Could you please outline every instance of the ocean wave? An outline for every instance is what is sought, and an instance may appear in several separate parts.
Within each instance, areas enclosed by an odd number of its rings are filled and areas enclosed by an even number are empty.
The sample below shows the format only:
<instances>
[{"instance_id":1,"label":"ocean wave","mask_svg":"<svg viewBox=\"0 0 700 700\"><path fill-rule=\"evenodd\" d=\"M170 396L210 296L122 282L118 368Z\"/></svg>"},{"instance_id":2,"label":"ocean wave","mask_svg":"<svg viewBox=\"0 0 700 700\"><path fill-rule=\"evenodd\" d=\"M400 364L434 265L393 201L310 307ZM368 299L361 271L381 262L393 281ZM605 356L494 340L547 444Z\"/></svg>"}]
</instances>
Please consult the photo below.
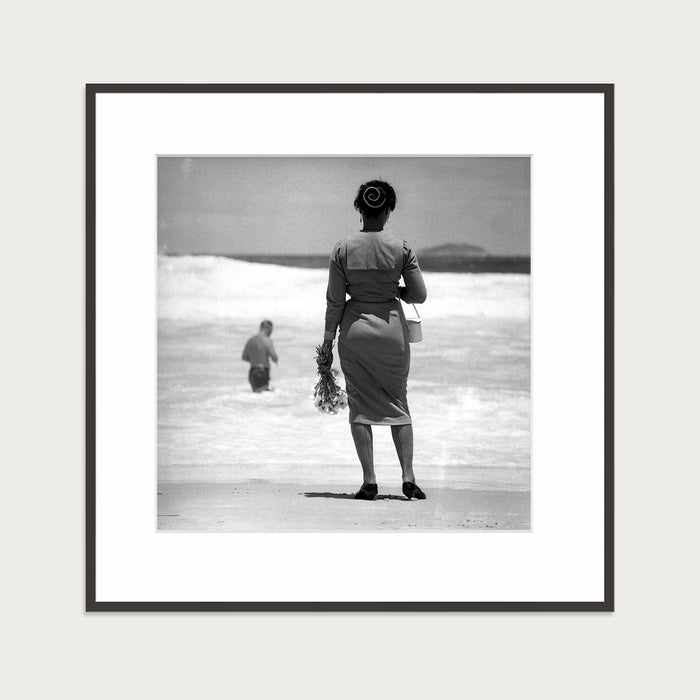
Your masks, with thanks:
<instances>
[{"instance_id":1,"label":"ocean wave","mask_svg":"<svg viewBox=\"0 0 700 700\"><path fill-rule=\"evenodd\" d=\"M301 322L322 320L325 313L327 270L300 268L249 262L214 256L158 256L158 317L162 319L195 322L223 321L232 319L258 321L265 317ZM420 307L420 314L426 320L457 316L528 319L529 315L530 280L528 275L500 274L424 273L428 294L428 301Z\"/></svg>"}]
</instances>

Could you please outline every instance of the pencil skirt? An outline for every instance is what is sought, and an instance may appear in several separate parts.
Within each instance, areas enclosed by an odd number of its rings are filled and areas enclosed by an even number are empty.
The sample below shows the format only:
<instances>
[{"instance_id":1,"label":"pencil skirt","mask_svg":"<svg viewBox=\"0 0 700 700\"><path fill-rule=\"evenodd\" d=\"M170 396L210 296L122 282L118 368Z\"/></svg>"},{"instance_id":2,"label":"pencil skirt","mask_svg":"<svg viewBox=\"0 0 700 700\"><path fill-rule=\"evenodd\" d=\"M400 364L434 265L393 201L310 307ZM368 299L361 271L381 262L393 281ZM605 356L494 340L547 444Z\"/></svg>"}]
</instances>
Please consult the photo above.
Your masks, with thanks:
<instances>
[{"instance_id":1,"label":"pencil skirt","mask_svg":"<svg viewBox=\"0 0 700 700\"><path fill-rule=\"evenodd\" d=\"M410 367L410 346L408 340L406 320L400 303L397 299L384 302L366 302L350 299L346 304L340 324L338 351L342 371L345 378L350 422L362 423L372 425L396 425L411 424L411 419L407 399L407 380Z\"/></svg>"}]
</instances>

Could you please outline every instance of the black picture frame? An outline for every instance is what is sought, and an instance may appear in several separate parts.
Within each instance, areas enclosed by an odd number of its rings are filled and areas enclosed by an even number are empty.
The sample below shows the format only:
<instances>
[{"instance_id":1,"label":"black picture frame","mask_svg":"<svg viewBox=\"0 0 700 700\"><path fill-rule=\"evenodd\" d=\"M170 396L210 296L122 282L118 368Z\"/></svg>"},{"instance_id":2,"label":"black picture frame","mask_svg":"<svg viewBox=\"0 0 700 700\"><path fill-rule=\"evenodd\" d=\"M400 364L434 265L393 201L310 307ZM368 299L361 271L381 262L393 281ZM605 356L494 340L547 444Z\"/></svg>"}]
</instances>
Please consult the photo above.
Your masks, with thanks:
<instances>
[{"instance_id":1,"label":"black picture frame","mask_svg":"<svg viewBox=\"0 0 700 700\"><path fill-rule=\"evenodd\" d=\"M614 86L610 84L87 84L86 93L86 294L85 311L86 351L85 534L85 609L89 612L298 612L302 611L337 612L608 612L614 611ZM398 602L264 602L140 601L134 602L96 600L96 352L96 97L105 93L335 93L597 93L604 97L604 367L605 374L604 405L604 598L600 601L508 602L504 601Z\"/></svg>"}]
</instances>

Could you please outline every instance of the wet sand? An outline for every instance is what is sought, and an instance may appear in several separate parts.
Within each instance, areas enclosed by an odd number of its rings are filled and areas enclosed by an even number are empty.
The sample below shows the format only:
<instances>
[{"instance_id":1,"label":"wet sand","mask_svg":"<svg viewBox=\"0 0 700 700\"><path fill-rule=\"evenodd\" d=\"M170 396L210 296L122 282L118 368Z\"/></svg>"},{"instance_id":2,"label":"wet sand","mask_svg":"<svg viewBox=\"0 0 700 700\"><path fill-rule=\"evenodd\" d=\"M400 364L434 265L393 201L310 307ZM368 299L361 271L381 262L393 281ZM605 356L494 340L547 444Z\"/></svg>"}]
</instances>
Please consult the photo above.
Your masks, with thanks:
<instances>
[{"instance_id":1,"label":"wet sand","mask_svg":"<svg viewBox=\"0 0 700 700\"><path fill-rule=\"evenodd\" d=\"M409 501L402 495L400 482L379 486L379 497L371 502L354 500L353 495L360 485L281 483L256 479L234 483L160 483L158 490L158 529L172 531L234 532L387 531L530 530L530 491L507 491L464 489L424 486L428 499L423 501Z\"/></svg>"}]
</instances>

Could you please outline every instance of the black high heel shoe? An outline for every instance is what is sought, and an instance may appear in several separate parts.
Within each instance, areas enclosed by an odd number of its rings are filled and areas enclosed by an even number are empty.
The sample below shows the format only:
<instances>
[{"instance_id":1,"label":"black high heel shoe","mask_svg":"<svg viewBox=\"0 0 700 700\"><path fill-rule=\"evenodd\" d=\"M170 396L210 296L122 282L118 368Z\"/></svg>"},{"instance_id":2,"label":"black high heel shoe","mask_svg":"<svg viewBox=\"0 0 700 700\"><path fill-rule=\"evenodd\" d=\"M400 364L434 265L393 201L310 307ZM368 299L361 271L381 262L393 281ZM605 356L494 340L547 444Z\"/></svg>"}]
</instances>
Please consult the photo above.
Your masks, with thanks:
<instances>
[{"instance_id":1,"label":"black high heel shoe","mask_svg":"<svg viewBox=\"0 0 700 700\"><path fill-rule=\"evenodd\" d=\"M424 500L427 498L425 493L413 482L403 482L402 487L403 493L409 501L413 498L419 500Z\"/></svg>"},{"instance_id":2,"label":"black high heel shoe","mask_svg":"<svg viewBox=\"0 0 700 700\"><path fill-rule=\"evenodd\" d=\"M364 500L373 500L377 497L378 493L378 487L376 483L374 484L363 484L358 492L354 496L355 499Z\"/></svg>"}]
</instances>

